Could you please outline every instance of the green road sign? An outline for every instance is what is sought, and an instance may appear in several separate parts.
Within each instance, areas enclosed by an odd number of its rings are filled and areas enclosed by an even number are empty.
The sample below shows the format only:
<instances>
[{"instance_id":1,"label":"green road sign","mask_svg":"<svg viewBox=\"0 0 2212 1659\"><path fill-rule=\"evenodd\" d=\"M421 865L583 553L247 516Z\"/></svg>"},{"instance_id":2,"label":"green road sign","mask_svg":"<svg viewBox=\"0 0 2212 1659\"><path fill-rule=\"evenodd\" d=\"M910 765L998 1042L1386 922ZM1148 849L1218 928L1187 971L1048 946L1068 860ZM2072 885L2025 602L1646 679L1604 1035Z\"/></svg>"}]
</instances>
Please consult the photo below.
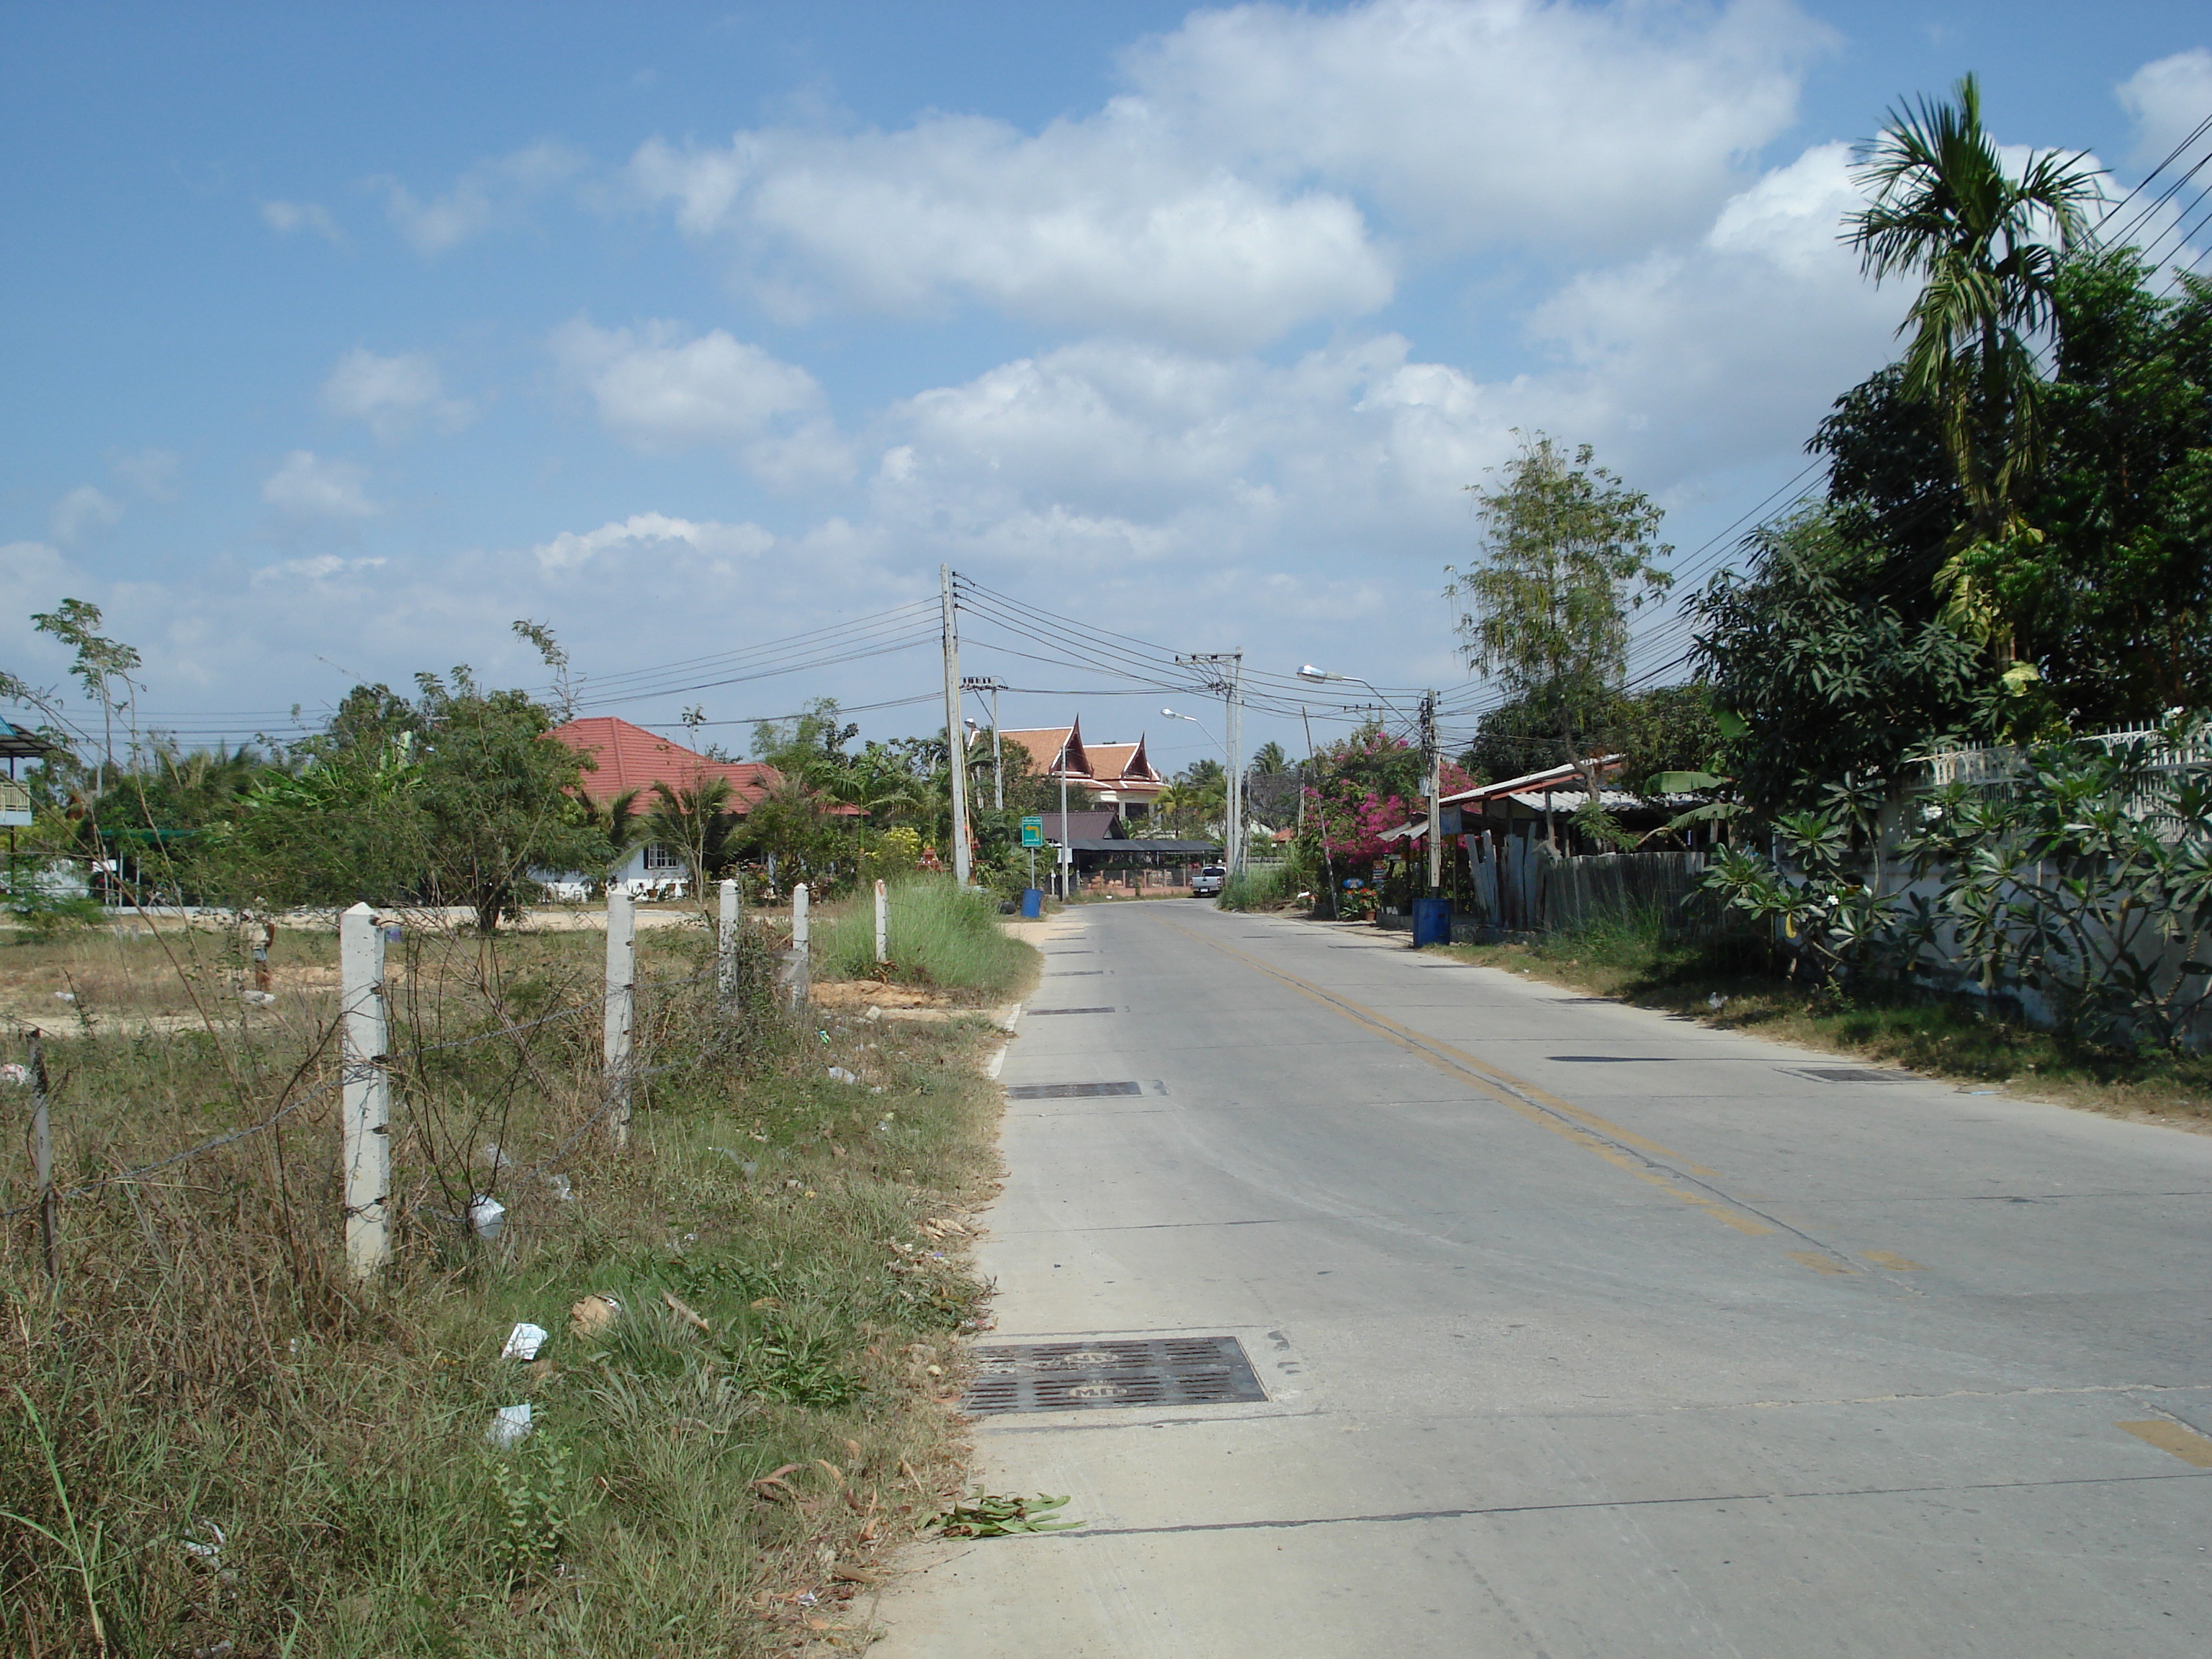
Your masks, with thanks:
<instances>
[{"instance_id":1,"label":"green road sign","mask_svg":"<svg viewBox=\"0 0 2212 1659\"><path fill-rule=\"evenodd\" d=\"M1032 816L1021 818L1022 845L1026 848L1036 848L1044 844L1042 816Z\"/></svg>"}]
</instances>

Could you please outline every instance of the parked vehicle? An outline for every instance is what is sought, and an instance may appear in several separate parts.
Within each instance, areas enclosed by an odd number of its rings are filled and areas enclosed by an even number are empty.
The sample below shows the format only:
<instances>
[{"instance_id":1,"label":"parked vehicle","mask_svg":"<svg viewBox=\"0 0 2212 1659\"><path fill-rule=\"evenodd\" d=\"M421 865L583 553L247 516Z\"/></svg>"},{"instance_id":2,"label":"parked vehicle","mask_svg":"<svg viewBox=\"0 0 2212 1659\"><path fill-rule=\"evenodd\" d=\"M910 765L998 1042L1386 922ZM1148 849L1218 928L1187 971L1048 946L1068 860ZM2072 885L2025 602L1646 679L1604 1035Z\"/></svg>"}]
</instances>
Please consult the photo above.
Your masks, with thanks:
<instances>
[{"instance_id":1,"label":"parked vehicle","mask_svg":"<svg viewBox=\"0 0 2212 1659\"><path fill-rule=\"evenodd\" d=\"M1217 896L1222 892L1226 877L1225 867L1217 865L1207 865L1200 868L1192 878L1190 886L1193 896Z\"/></svg>"}]
</instances>

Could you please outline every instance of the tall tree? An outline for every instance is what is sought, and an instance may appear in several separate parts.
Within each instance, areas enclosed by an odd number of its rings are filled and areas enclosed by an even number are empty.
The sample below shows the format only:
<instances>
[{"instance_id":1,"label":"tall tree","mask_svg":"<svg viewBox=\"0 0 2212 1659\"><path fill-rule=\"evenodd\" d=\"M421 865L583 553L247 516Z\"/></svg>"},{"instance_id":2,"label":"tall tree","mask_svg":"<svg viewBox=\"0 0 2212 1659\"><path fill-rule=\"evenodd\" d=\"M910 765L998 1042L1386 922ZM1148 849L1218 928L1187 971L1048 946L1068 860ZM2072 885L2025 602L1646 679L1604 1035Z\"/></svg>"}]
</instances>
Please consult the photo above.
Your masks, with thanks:
<instances>
[{"instance_id":1,"label":"tall tree","mask_svg":"<svg viewBox=\"0 0 2212 1659\"><path fill-rule=\"evenodd\" d=\"M2097 173L2081 155L2033 151L2016 173L2008 170L1983 123L1978 84L1971 74L1959 81L1951 103L1924 98L1892 111L1883 132L1858 149L1856 179L1874 200L1847 219L1846 239L1876 283L1898 275L1920 277L1923 285L1899 331L1912 335L1903 364L1903 391L1935 410L1968 513L1941 579L1956 618L1968 622L2009 658L2021 609L2003 594L2005 572L2041 541L2021 514L2043 451L2045 386L2037 368L2035 337L2051 323L2057 279L2065 252L2089 235L2087 211L2097 197Z\"/></svg>"},{"instance_id":2,"label":"tall tree","mask_svg":"<svg viewBox=\"0 0 2212 1659\"><path fill-rule=\"evenodd\" d=\"M1598 799L1600 780L1593 749L1607 712L1615 706L1625 672L1631 612L1665 591L1673 580L1662 566L1673 550L1657 540L1662 510L1594 460L1591 447L1581 446L1569 457L1541 433L1524 441L1496 489L1478 495L1485 537L1484 561L1467 571L1451 568L1447 593L1461 609L1458 628L1470 668L1491 675L1508 699L1522 702L1557 741L1559 759L1583 767L1590 803Z\"/></svg>"}]
</instances>

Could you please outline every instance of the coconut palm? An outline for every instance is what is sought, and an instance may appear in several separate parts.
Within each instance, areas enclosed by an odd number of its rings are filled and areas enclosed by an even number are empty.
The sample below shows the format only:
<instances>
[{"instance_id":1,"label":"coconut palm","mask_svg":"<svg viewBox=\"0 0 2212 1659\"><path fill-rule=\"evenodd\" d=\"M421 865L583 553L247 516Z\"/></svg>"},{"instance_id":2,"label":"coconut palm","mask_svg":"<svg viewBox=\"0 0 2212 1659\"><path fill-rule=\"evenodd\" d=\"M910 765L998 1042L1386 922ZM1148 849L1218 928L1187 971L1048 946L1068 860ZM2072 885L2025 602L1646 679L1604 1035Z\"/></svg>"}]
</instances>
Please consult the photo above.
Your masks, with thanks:
<instances>
[{"instance_id":1,"label":"coconut palm","mask_svg":"<svg viewBox=\"0 0 2212 1659\"><path fill-rule=\"evenodd\" d=\"M2021 538L2034 541L2018 511L2040 455L2044 383L2037 369L2033 337L2052 322L2057 274L2067 253L2093 236L2087 212L2098 196L2097 173L2083 155L2031 151L2016 172L2008 169L1982 122L1978 84L1971 74L1957 82L1954 103L1925 99L1892 112L1882 134L1857 149L1856 180L1874 199L1848 219L1845 238L1876 283L1899 274L1921 276L1923 284L1898 332L1912 334L1904 362L1906 395L1935 408L1971 517L1960 541L1993 548ZM1957 609L1995 632L1997 605L1990 559L1954 559L1943 579Z\"/></svg>"}]
</instances>

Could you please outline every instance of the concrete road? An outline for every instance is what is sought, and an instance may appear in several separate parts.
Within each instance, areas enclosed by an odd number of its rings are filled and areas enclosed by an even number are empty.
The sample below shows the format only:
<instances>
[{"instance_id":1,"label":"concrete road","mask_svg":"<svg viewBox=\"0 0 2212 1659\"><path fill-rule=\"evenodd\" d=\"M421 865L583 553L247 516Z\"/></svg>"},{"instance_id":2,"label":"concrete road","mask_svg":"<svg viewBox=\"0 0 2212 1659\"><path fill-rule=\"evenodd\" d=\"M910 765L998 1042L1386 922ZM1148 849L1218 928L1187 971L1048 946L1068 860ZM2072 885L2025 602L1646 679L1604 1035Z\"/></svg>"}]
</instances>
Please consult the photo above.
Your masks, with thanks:
<instances>
[{"instance_id":1,"label":"concrete road","mask_svg":"<svg viewBox=\"0 0 2212 1659\"><path fill-rule=\"evenodd\" d=\"M1183 1334L1238 1337L1270 1397L1248 1405L1009 1413L978 1419L983 1476L992 1492L1071 1493L1079 1532L932 1547L878 1606L885 1659L1535 1655L1613 1659L1647 1656L2189 1656L2212 1650L2212 1139L1929 1083L1822 1079L1844 1062L1413 953L1370 931L1223 914L1195 901L1083 908L1063 920L1002 1073L1006 1085L1137 1081L1143 1094L1013 1102L1005 1130L1011 1177L981 1257L1000 1285L998 1342Z\"/></svg>"}]
</instances>

